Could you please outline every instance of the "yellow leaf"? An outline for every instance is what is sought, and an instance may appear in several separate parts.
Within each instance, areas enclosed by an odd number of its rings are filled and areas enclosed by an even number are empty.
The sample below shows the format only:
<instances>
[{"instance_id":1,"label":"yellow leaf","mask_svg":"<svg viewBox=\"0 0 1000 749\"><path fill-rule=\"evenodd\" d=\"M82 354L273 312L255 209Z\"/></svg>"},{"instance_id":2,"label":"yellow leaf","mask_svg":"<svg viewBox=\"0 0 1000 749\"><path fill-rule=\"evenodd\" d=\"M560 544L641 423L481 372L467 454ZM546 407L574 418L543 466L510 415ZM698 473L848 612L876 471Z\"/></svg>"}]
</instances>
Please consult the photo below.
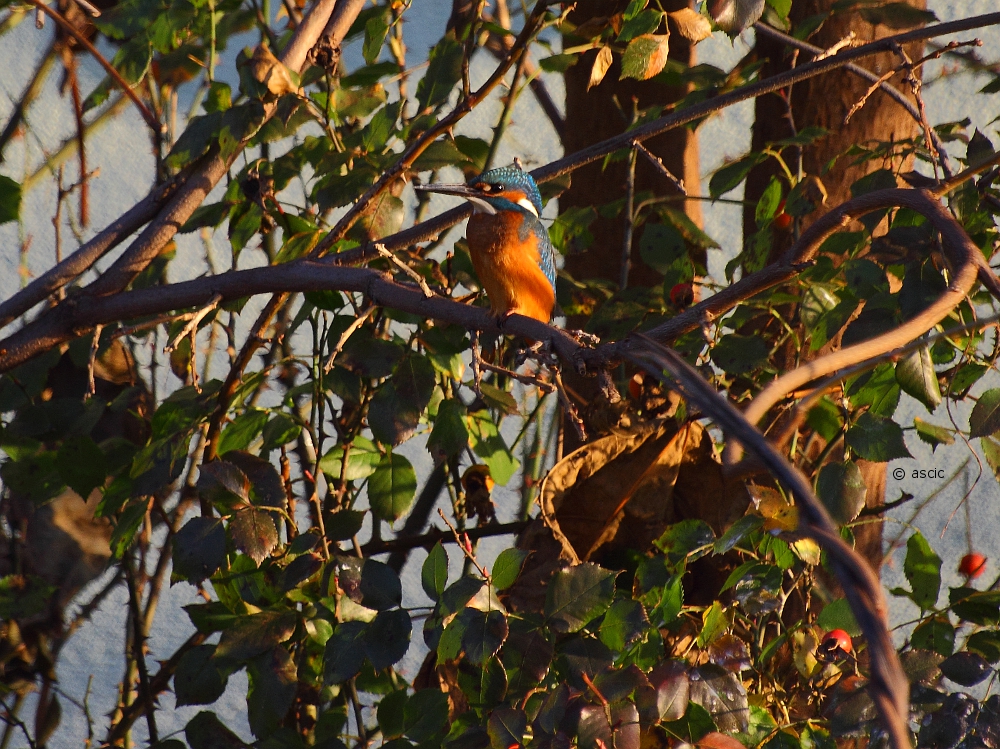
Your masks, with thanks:
<instances>
[{"instance_id":1,"label":"yellow leaf","mask_svg":"<svg viewBox=\"0 0 1000 749\"><path fill-rule=\"evenodd\" d=\"M755 485L750 485L748 489L752 497L757 511L764 519L764 531L794 531L798 526L798 509L785 501L781 494L774 489Z\"/></svg>"},{"instance_id":2,"label":"yellow leaf","mask_svg":"<svg viewBox=\"0 0 1000 749\"><path fill-rule=\"evenodd\" d=\"M683 8L676 11L668 13L668 17L673 21L679 34L693 43L697 43L712 35L711 24L707 18L690 8Z\"/></svg>"},{"instance_id":3,"label":"yellow leaf","mask_svg":"<svg viewBox=\"0 0 1000 749\"><path fill-rule=\"evenodd\" d=\"M815 656L820 641L819 634L814 628L806 628L794 632L791 638L794 656L794 662L797 669L803 677L808 678L819 672L823 668Z\"/></svg>"},{"instance_id":4,"label":"yellow leaf","mask_svg":"<svg viewBox=\"0 0 1000 749\"><path fill-rule=\"evenodd\" d=\"M263 83L271 94L278 96L283 94L296 92L297 88L293 82L288 70L266 45L258 45L250 61L252 75L258 82Z\"/></svg>"},{"instance_id":5,"label":"yellow leaf","mask_svg":"<svg viewBox=\"0 0 1000 749\"><path fill-rule=\"evenodd\" d=\"M588 90L601 83L612 63L612 53L609 46L602 47L595 59L591 72L590 79L588 85Z\"/></svg>"}]
</instances>

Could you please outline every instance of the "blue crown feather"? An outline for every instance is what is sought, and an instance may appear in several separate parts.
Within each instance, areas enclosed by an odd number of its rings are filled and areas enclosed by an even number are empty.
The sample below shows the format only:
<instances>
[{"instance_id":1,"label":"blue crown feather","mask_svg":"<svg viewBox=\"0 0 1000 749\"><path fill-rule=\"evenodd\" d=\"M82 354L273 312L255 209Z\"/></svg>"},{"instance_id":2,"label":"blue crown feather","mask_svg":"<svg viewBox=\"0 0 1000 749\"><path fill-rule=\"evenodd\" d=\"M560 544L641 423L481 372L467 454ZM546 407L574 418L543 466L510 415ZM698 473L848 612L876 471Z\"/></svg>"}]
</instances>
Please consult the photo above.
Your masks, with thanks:
<instances>
[{"instance_id":1,"label":"blue crown feather","mask_svg":"<svg viewBox=\"0 0 1000 749\"><path fill-rule=\"evenodd\" d=\"M469 181L469 187L484 183L493 185L502 184L506 187L517 189L523 192L535 207L539 217L543 208L540 192L535 181L531 175L517 166L512 165L492 169L483 173Z\"/></svg>"}]
</instances>

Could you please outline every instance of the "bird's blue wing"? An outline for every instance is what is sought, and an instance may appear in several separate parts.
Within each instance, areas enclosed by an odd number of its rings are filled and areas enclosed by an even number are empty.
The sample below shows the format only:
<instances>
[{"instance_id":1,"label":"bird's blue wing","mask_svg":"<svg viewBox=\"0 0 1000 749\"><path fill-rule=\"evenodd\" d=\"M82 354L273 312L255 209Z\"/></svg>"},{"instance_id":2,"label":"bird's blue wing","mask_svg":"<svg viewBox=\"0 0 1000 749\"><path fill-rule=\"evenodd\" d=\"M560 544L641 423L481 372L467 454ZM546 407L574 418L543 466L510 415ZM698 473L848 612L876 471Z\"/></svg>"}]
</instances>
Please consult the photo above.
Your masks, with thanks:
<instances>
[{"instance_id":1,"label":"bird's blue wing","mask_svg":"<svg viewBox=\"0 0 1000 749\"><path fill-rule=\"evenodd\" d=\"M554 254L554 249L546 229L540 221L536 220L533 223L532 230L535 234L538 240L539 258L539 266L545 276L551 285L554 292L556 287L556 270Z\"/></svg>"}]
</instances>

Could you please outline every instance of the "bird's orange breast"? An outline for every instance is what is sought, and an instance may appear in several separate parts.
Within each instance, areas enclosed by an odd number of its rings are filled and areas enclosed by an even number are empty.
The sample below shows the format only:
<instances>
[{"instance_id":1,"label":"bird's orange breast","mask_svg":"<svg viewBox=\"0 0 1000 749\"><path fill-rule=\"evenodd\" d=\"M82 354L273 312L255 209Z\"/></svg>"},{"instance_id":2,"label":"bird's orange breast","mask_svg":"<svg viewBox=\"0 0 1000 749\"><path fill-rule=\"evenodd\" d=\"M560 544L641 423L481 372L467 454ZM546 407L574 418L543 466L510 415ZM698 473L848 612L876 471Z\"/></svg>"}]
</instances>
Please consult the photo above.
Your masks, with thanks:
<instances>
[{"instance_id":1,"label":"bird's orange breast","mask_svg":"<svg viewBox=\"0 0 1000 749\"><path fill-rule=\"evenodd\" d=\"M516 313L549 323L555 301L553 288L540 267L540 251L537 236L531 231L524 231L522 215L512 212L502 212L495 215L476 213L469 220L467 236L473 266L489 298L493 310L499 314Z\"/></svg>"}]
</instances>

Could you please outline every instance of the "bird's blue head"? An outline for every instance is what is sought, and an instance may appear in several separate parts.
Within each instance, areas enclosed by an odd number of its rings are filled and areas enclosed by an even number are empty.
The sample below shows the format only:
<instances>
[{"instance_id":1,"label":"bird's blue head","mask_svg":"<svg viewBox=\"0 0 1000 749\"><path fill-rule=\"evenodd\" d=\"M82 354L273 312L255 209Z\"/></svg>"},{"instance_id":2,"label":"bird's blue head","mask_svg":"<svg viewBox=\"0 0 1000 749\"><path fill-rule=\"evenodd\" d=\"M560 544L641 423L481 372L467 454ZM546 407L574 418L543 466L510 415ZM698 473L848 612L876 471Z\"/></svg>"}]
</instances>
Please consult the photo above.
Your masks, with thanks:
<instances>
[{"instance_id":1,"label":"bird's blue head","mask_svg":"<svg viewBox=\"0 0 1000 749\"><path fill-rule=\"evenodd\" d=\"M536 183L532 176L522 169L519 161L515 159L514 165L492 169L475 177L465 184L436 184L420 186L416 189L460 196L472 203L477 212L495 214L505 211L515 211L538 218L542 210L541 196Z\"/></svg>"}]
</instances>

